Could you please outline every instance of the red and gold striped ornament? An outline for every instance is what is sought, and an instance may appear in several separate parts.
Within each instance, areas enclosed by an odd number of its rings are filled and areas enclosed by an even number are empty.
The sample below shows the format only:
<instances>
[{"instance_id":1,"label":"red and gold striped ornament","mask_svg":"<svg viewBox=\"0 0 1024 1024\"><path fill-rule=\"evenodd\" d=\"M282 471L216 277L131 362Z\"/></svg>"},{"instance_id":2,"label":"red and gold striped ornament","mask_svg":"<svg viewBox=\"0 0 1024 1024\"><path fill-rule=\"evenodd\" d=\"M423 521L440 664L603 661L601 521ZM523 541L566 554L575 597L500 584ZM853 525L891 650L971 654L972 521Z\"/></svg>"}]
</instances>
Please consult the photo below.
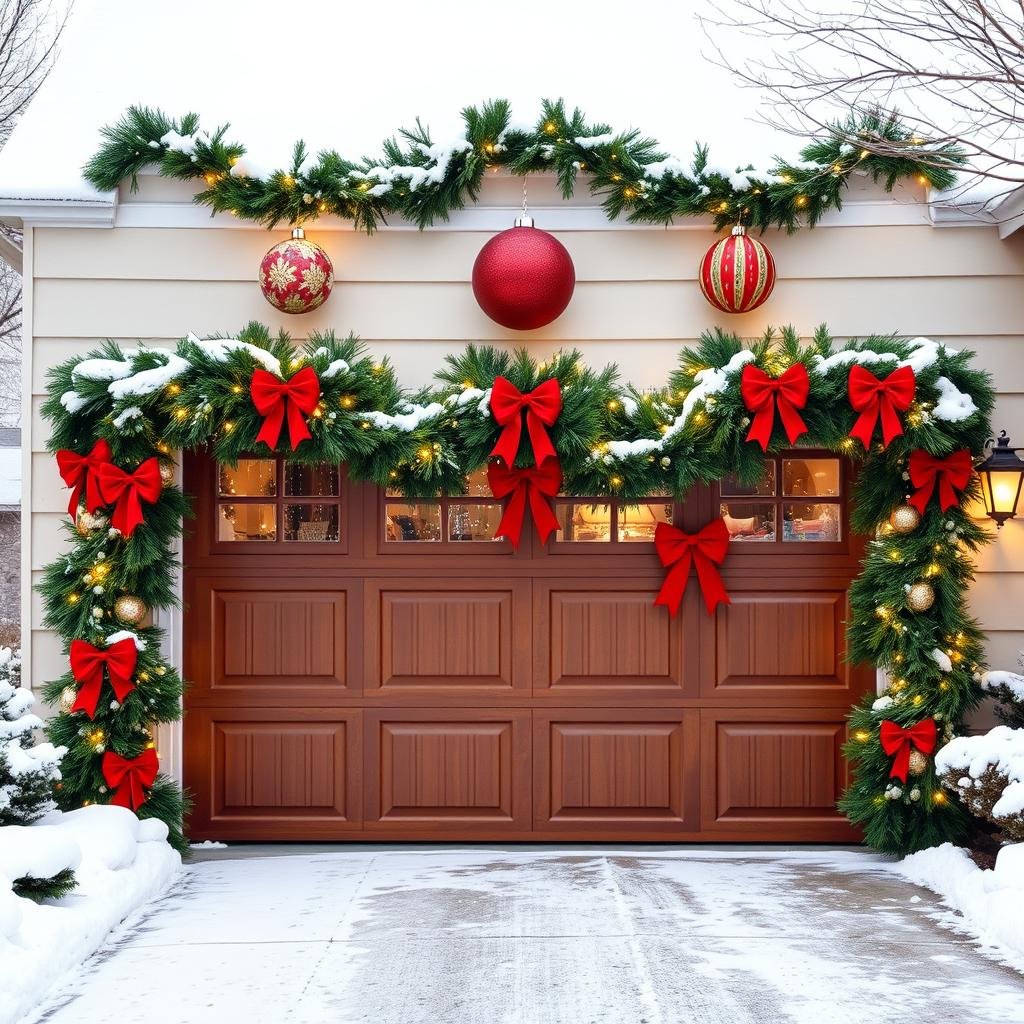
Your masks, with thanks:
<instances>
[{"instance_id":1,"label":"red and gold striped ornament","mask_svg":"<svg viewBox=\"0 0 1024 1024\"><path fill-rule=\"evenodd\" d=\"M708 249L702 261L700 269L700 285L705 298L716 308L729 313L744 313L756 308L766 301L773 289L776 277L774 260L771 253L763 243L747 236L744 226L738 225L732 229L731 236L717 242Z\"/></svg>"},{"instance_id":2,"label":"red and gold striped ornament","mask_svg":"<svg viewBox=\"0 0 1024 1024\"><path fill-rule=\"evenodd\" d=\"M325 250L306 239L301 228L294 228L291 238L272 247L262 259L259 280L264 297L276 308L286 313L298 314L317 309L329 296L333 282L333 265Z\"/></svg>"}]
</instances>

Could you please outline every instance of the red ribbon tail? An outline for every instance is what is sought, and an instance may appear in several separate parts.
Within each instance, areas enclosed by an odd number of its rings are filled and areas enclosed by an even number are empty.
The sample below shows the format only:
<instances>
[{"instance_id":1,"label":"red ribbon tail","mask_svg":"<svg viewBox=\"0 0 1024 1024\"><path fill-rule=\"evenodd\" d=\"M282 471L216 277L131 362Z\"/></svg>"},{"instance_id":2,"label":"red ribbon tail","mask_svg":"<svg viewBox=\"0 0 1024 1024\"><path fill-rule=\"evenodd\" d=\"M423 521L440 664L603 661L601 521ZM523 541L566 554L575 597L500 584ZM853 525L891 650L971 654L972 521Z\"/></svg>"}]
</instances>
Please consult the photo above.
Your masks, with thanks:
<instances>
[{"instance_id":1,"label":"red ribbon tail","mask_svg":"<svg viewBox=\"0 0 1024 1024\"><path fill-rule=\"evenodd\" d=\"M102 686L102 677L90 679L81 685L74 702L69 710L69 715L78 711L84 711L90 720L94 720Z\"/></svg>"},{"instance_id":2,"label":"red ribbon tail","mask_svg":"<svg viewBox=\"0 0 1024 1024\"><path fill-rule=\"evenodd\" d=\"M939 483L940 503L942 511L946 511L958 504L958 499L953 486L947 475L943 474Z\"/></svg>"},{"instance_id":3,"label":"red ribbon tail","mask_svg":"<svg viewBox=\"0 0 1024 1024\"><path fill-rule=\"evenodd\" d=\"M308 427L305 417L295 401L288 399L288 425L291 448L294 451L302 441L310 439L312 435Z\"/></svg>"},{"instance_id":4,"label":"red ribbon tail","mask_svg":"<svg viewBox=\"0 0 1024 1024\"><path fill-rule=\"evenodd\" d=\"M530 506L535 528L542 543L546 543L551 534L559 529L559 523L556 515L551 506L549 499L535 486L530 486Z\"/></svg>"},{"instance_id":5,"label":"red ribbon tail","mask_svg":"<svg viewBox=\"0 0 1024 1024\"><path fill-rule=\"evenodd\" d=\"M678 562L670 568L666 575L654 604L666 606L673 617L678 613L688 580L692 557L689 549Z\"/></svg>"},{"instance_id":6,"label":"red ribbon tail","mask_svg":"<svg viewBox=\"0 0 1024 1024\"><path fill-rule=\"evenodd\" d=\"M878 415L878 402L876 398L861 412L850 432L850 436L860 440L866 449L870 448L871 441Z\"/></svg>"},{"instance_id":7,"label":"red ribbon tail","mask_svg":"<svg viewBox=\"0 0 1024 1024\"><path fill-rule=\"evenodd\" d=\"M894 757L892 767L890 773L890 777L895 777L900 779L905 784L907 781L911 748L911 742L909 738L905 738L902 742Z\"/></svg>"},{"instance_id":8,"label":"red ribbon tail","mask_svg":"<svg viewBox=\"0 0 1024 1024\"><path fill-rule=\"evenodd\" d=\"M903 433L903 427L891 400L887 395L881 395L880 400L880 412L882 423L884 445L888 446L895 438Z\"/></svg>"},{"instance_id":9,"label":"red ribbon tail","mask_svg":"<svg viewBox=\"0 0 1024 1024\"><path fill-rule=\"evenodd\" d=\"M930 481L929 483L917 489L913 495L909 498L909 503L922 515L924 515L925 509L932 495L934 486L934 481Z\"/></svg>"},{"instance_id":10,"label":"red ribbon tail","mask_svg":"<svg viewBox=\"0 0 1024 1024\"><path fill-rule=\"evenodd\" d=\"M716 566L708 557L698 550L695 555L696 570L706 608L709 614L713 615L718 605L722 603L731 603L720 574Z\"/></svg>"},{"instance_id":11,"label":"red ribbon tail","mask_svg":"<svg viewBox=\"0 0 1024 1024\"><path fill-rule=\"evenodd\" d=\"M540 466L547 458L558 456L551 441L544 424L539 417L529 408L526 415L528 433L530 438L534 454L534 461L536 466Z\"/></svg>"},{"instance_id":12,"label":"red ribbon tail","mask_svg":"<svg viewBox=\"0 0 1024 1024\"><path fill-rule=\"evenodd\" d=\"M781 394L778 397L778 410L790 444L795 444L798 438L809 431L804 421L788 398Z\"/></svg>"},{"instance_id":13,"label":"red ribbon tail","mask_svg":"<svg viewBox=\"0 0 1024 1024\"><path fill-rule=\"evenodd\" d=\"M277 446L284 420L284 408L282 399L266 416L260 430L255 440L256 443L263 442L273 451Z\"/></svg>"},{"instance_id":14,"label":"red ribbon tail","mask_svg":"<svg viewBox=\"0 0 1024 1024\"><path fill-rule=\"evenodd\" d=\"M755 414L746 441L754 441L760 444L763 450L767 450L771 435L774 419L774 409L771 398L759 407Z\"/></svg>"},{"instance_id":15,"label":"red ribbon tail","mask_svg":"<svg viewBox=\"0 0 1024 1024\"><path fill-rule=\"evenodd\" d=\"M125 488L117 502L111 521L112 526L117 529L126 538L132 535L136 527L144 522L142 512L141 501L136 488L130 485Z\"/></svg>"},{"instance_id":16,"label":"red ribbon tail","mask_svg":"<svg viewBox=\"0 0 1024 1024\"><path fill-rule=\"evenodd\" d=\"M524 485L518 485L508 499L500 522L496 531L495 538L506 537L516 550L519 546L525 514L526 498Z\"/></svg>"},{"instance_id":17,"label":"red ribbon tail","mask_svg":"<svg viewBox=\"0 0 1024 1024\"><path fill-rule=\"evenodd\" d=\"M521 414L517 411L516 416L505 425L495 445L490 454L501 458L509 469L513 469L521 438Z\"/></svg>"},{"instance_id":18,"label":"red ribbon tail","mask_svg":"<svg viewBox=\"0 0 1024 1024\"><path fill-rule=\"evenodd\" d=\"M79 505L83 488L83 484L80 480L73 488L69 499L68 512L72 519L76 519Z\"/></svg>"}]
</instances>

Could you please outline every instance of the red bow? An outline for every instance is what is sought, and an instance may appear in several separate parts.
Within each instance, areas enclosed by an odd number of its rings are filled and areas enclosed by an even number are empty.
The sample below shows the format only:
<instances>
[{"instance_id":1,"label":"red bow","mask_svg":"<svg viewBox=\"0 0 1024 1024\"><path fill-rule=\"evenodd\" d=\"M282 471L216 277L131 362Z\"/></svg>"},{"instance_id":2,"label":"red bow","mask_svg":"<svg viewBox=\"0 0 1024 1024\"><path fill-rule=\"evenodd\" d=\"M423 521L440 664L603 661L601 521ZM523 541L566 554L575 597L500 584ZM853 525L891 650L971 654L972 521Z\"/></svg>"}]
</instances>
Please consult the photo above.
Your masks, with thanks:
<instances>
[{"instance_id":1,"label":"red bow","mask_svg":"<svg viewBox=\"0 0 1024 1024\"><path fill-rule=\"evenodd\" d=\"M919 449L911 452L909 459L909 473L911 482L917 489L909 502L923 514L938 481L940 506L944 512L958 503L956 491L962 491L969 483L973 470L973 461L969 449L962 449L943 459L935 457Z\"/></svg>"},{"instance_id":2,"label":"red bow","mask_svg":"<svg viewBox=\"0 0 1024 1024\"><path fill-rule=\"evenodd\" d=\"M250 388L251 397L257 412L266 418L255 441L263 442L273 451L277 446L287 410L289 438L292 450L296 449L300 442L311 437L304 415L312 414L318 403L320 392L319 380L312 367L307 366L288 380L282 380L265 370L258 368L254 370Z\"/></svg>"},{"instance_id":3,"label":"red bow","mask_svg":"<svg viewBox=\"0 0 1024 1024\"><path fill-rule=\"evenodd\" d=\"M523 394L506 378L499 376L495 380L491 390L490 405L493 416L503 430L490 454L502 458L507 466L513 466L518 452L522 429L522 411L526 410L526 423L533 450L535 465L540 466L549 458L556 457L556 451L544 427L554 425L561 410L561 397L559 382L553 378L546 380L531 392Z\"/></svg>"},{"instance_id":4,"label":"red bow","mask_svg":"<svg viewBox=\"0 0 1024 1024\"><path fill-rule=\"evenodd\" d=\"M105 665L109 675L111 686L118 701L123 702L125 697L136 688L131 679L137 665L137 649L133 638L125 638L104 649L99 649L84 640L74 639L70 646L70 664L73 677L80 688L69 713L84 710L90 719L94 719L103 681L103 670Z\"/></svg>"},{"instance_id":5,"label":"red bow","mask_svg":"<svg viewBox=\"0 0 1024 1024\"><path fill-rule=\"evenodd\" d=\"M105 752L102 762L102 772L107 785L116 789L109 803L137 810L146 800L145 789L153 786L159 767L159 762L155 749L150 747L145 749L138 757L131 759L125 758L112 751Z\"/></svg>"},{"instance_id":6,"label":"red bow","mask_svg":"<svg viewBox=\"0 0 1024 1024\"><path fill-rule=\"evenodd\" d=\"M655 547L658 556L664 566L670 567L654 605L666 605L673 617L678 610L688 581L691 563L695 564L699 583L708 613L713 615L718 603L731 603L716 565L721 565L728 553L729 535L724 519L720 518L708 524L696 534L690 535L666 522L659 522L655 532Z\"/></svg>"},{"instance_id":7,"label":"red bow","mask_svg":"<svg viewBox=\"0 0 1024 1024\"><path fill-rule=\"evenodd\" d=\"M528 500L536 530L543 544L559 525L550 501L559 491L563 479L558 459L548 458L539 466L523 469L511 469L499 461L491 462L488 468L488 481L493 495L500 499L509 498L494 537L506 536L517 549L520 539Z\"/></svg>"},{"instance_id":8,"label":"red bow","mask_svg":"<svg viewBox=\"0 0 1024 1024\"><path fill-rule=\"evenodd\" d=\"M142 462L134 472L130 473L111 463L100 463L96 468L101 496L106 505L115 505L110 524L126 537L130 537L136 527L144 522L141 505L142 499L151 504L158 499L162 489L158 458L152 457Z\"/></svg>"},{"instance_id":9,"label":"red bow","mask_svg":"<svg viewBox=\"0 0 1024 1024\"><path fill-rule=\"evenodd\" d=\"M915 377L913 369L909 366L899 367L883 380L879 380L873 373L861 366L853 365L850 371L848 382L849 401L853 409L860 414L849 436L858 438L868 449L878 421L881 417L884 445L888 445L896 437L903 433L903 428L898 416L897 411L906 411L915 396Z\"/></svg>"},{"instance_id":10,"label":"red bow","mask_svg":"<svg viewBox=\"0 0 1024 1024\"><path fill-rule=\"evenodd\" d=\"M906 784L909 765L909 760L912 746L925 755L931 754L936 747L937 728L934 718L927 718L906 729L891 720L882 721L880 729L880 743L886 754L895 757L889 777L896 777Z\"/></svg>"},{"instance_id":11,"label":"red bow","mask_svg":"<svg viewBox=\"0 0 1024 1024\"><path fill-rule=\"evenodd\" d=\"M70 450L59 450L56 455L60 475L66 486L73 488L68 507L69 514L74 518L77 514L79 503L84 489L86 500L86 508L89 513L95 512L103 503L96 470L101 463L109 463L113 455L108 443L101 439L96 442L88 455L82 456Z\"/></svg>"},{"instance_id":12,"label":"red bow","mask_svg":"<svg viewBox=\"0 0 1024 1024\"><path fill-rule=\"evenodd\" d=\"M795 363L775 380L758 367L748 363L744 368L741 379L741 394L747 409L755 414L746 441L758 441L766 451L772 433L776 404L790 444L795 444L797 440L808 428L796 410L804 408L808 399L810 384L806 367L801 363Z\"/></svg>"}]
</instances>

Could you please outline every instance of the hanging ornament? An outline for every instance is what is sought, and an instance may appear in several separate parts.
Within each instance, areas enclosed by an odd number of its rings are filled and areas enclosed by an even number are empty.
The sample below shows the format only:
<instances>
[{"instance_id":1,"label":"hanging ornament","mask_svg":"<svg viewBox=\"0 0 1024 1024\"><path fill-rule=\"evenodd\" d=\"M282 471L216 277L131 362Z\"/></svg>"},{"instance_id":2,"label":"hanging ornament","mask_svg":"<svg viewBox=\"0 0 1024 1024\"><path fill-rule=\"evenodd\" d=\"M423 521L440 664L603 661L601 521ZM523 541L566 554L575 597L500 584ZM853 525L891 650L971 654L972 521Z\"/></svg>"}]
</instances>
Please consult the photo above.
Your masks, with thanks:
<instances>
[{"instance_id":1,"label":"hanging ornament","mask_svg":"<svg viewBox=\"0 0 1024 1024\"><path fill-rule=\"evenodd\" d=\"M159 470L161 481L164 486L169 486L174 482L176 466L173 462L167 462L161 461L159 465Z\"/></svg>"},{"instance_id":2,"label":"hanging ornament","mask_svg":"<svg viewBox=\"0 0 1024 1024\"><path fill-rule=\"evenodd\" d=\"M921 776L927 769L929 761L926 755L915 749L910 751L908 763L908 771L911 776Z\"/></svg>"},{"instance_id":3,"label":"hanging ornament","mask_svg":"<svg viewBox=\"0 0 1024 1024\"><path fill-rule=\"evenodd\" d=\"M65 713L69 713L74 705L77 698L77 689L72 686L67 686L61 692L59 698L59 706L61 711Z\"/></svg>"},{"instance_id":4,"label":"hanging ornament","mask_svg":"<svg viewBox=\"0 0 1024 1024\"><path fill-rule=\"evenodd\" d=\"M774 259L769 249L761 242L747 236L744 226L738 225L732 229L731 236L714 243L707 251L700 266L699 275L701 289L707 301L720 310L730 313L743 313L755 309L767 300L774 286L776 275Z\"/></svg>"},{"instance_id":5,"label":"hanging ornament","mask_svg":"<svg viewBox=\"0 0 1024 1024\"><path fill-rule=\"evenodd\" d=\"M128 624L137 624L143 620L148 612L147 606L139 597L129 594L125 594L118 597L114 604L114 612L118 619Z\"/></svg>"},{"instance_id":6,"label":"hanging ornament","mask_svg":"<svg viewBox=\"0 0 1024 1024\"><path fill-rule=\"evenodd\" d=\"M908 534L914 531L920 523L921 515L914 506L907 504L901 504L894 509L889 517L888 523L895 532L901 534Z\"/></svg>"},{"instance_id":7,"label":"hanging ornament","mask_svg":"<svg viewBox=\"0 0 1024 1024\"><path fill-rule=\"evenodd\" d=\"M83 508L80 508L76 517L75 528L77 533L81 536L86 537L93 531L103 528L107 525L107 520L104 516L90 513Z\"/></svg>"},{"instance_id":8,"label":"hanging ornament","mask_svg":"<svg viewBox=\"0 0 1024 1024\"><path fill-rule=\"evenodd\" d=\"M565 247L549 233L535 227L533 219L527 212L526 185L524 181L522 214L513 222L515 226L491 238L480 251L473 266L472 285L474 295L482 310L497 323L512 330L532 330L546 326L559 317L569 304L575 287L575 270L571 257Z\"/></svg>"},{"instance_id":9,"label":"hanging ornament","mask_svg":"<svg viewBox=\"0 0 1024 1024\"><path fill-rule=\"evenodd\" d=\"M907 589L906 605L914 612L924 612L931 608L935 600L935 591L931 585L922 581L914 584Z\"/></svg>"},{"instance_id":10,"label":"hanging ornament","mask_svg":"<svg viewBox=\"0 0 1024 1024\"><path fill-rule=\"evenodd\" d=\"M263 258L260 269L259 280L264 297L274 306L283 312L295 314L308 312L321 306L329 296L334 278L333 265L325 251L316 244L306 240L302 228L295 227L291 238L272 247Z\"/></svg>"}]
</instances>

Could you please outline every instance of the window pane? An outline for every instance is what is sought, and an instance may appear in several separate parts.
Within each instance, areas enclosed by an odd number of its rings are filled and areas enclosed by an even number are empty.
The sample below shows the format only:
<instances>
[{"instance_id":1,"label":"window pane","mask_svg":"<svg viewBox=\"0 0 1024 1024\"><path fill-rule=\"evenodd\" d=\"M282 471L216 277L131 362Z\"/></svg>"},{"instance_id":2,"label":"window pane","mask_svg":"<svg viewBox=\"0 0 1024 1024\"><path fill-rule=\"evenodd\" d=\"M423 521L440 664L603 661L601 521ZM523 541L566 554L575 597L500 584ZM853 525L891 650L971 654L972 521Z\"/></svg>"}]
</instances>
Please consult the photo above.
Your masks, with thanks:
<instances>
[{"instance_id":1,"label":"window pane","mask_svg":"<svg viewBox=\"0 0 1024 1024\"><path fill-rule=\"evenodd\" d=\"M287 504L284 509L284 540L312 543L337 541L339 536L339 507L335 504Z\"/></svg>"},{"instance_id":2,"label":"window pane","mask_svg":"<svg viewBox=\"0 0 1024 1024\"><path fill-rule=\"evenodd\" d=\"M435 542L441 539L440 505L428 503L389 503L385 506L385 535L388 542L416 541L427 542Z\"/></svg>"},{"instance_id":3,"label":"window pane","mask_svg":"<svg viewBox=\"0 0 1024 1024\"><path fill-rule=\"evenodd\" d=\"M219 467L219 488L221 496L275 497L277 493L276 484L276 462L272 459L240 459L236 469L222 463Z\"/></svg>"},{"instance_id":4,"label":"window pane","mask_svg":"<svg viewBox=\"0 0 1024 1024\"><path fill-rule=\"evenodd\" d=\"M664 503L644 503L627 506L620 506L618 510L617 523L618 541L623 542L652 542L658 522L672 523L672 504L668 498Z\"/></svg>"},{"instance_id":5,"label":"window pane","mask_svg":"<svg viewBox=\"0 0 1024 1024\"><path fill-rule=\"evenodd\" d=\"M581 542L609 542L611 538L611 508L610 504L572 503L565 502L556 504L556 513L560 526L559 540Z\"/></svg>"},{"instance_id":6,"label":"window pane","mask_svg":"<svg viewBox=\"0 0 1024 1024\"><path fill-rule=\"evenodd\" d=\"M783 459L783 495L796 497L803 496L838 496L840 492L840 465L838 459Z\"/></svg>"},{"instance_id":7,"label":"window pane","mask_svg":"<svg viewBox=\"0 0 1024 1024\"><path fill-rule=\"evenodd\" d=\"M221 503L218 509L217 538L218 542L245 541L276 541L276 506L271 504L242 503L232 504Z\"/></svg>"},{"instance_id":8,"label":"window pane","mask_svg":"<svg viewBox=\"0 0 1024 1024\"><path fill-rule=\"evenodd\" d=\"M721 504L721 511L730 535L730 541L745 542L771 542L775 540L776 532L776 508L774 504L762 503L729 502Z\"/></svg>"},{"instance_id":9,"label":"window pane","mask_svg":"<svg viewBox=\"0 0 1024 1024\"><path fill-rule=\"evenodd\" d=\"M834 542L841 539L841 507L837 504L818 504L814 505L787 503L783 505L784 525L783 541L809 541Z\"/></svg>"},{"instance_id":10,"label":"window pane","mask_svg":"<svg viewBox=\"0 0 1024 1024\"><path fill-rule=\"evenodd\" d=\"M286 496L336 496L339 492L339 471L337 465L329 464L302 465L290 462L284 466L284 492Z\"/></svg>"},{"instance_id":11,"label":"window pane","mask_svg":"<svg viewBox=\"0 0 1024 1024\"><path fill-rule=\"evenodd\" d=\"M737 477L732 475L723 477L720 483L719 493L723 497L762 496L771 496L775 494L776 485L775 476L775 463L767 460L764 465L764 472L760 479L751 484L742 484Z\"/></svg>"},{"instance_id":12,"label":"window pane","mask_svg":"<svg viewBox=\"0 0 1024 1024\"><path fill-rule=\"evenodd\" d=\"M476 504L450 503L448 510L448 521L449 541L491 541L495 539L495 533L501 520L502 509L500 504Z\"/></svg>"}]
</instances>

